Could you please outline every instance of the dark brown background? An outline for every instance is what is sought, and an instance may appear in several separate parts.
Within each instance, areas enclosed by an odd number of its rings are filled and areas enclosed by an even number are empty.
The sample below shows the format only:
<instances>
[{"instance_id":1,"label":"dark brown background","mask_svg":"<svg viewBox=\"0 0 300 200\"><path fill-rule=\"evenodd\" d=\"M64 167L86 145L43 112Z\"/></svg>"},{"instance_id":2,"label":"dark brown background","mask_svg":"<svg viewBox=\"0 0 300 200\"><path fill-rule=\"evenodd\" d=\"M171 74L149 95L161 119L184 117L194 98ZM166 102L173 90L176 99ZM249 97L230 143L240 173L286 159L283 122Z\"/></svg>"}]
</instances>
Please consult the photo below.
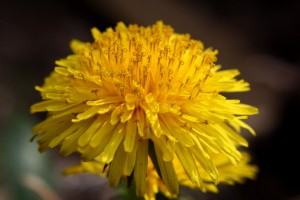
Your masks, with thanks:
<instances>
[{"instance_id":1,"label":"dark brown background","mask_svg":"<svg viewBox=\"0 0 300 200\"><path fill-rule=\"evenodd\" d=\"M90 27L98 27L102 32L108 27L114 27L118 21L148 26L161 19L180 33L190 33L193 39L202 40L207 47L211 46L219 50L218 62L225 68L238 68L241 72L241 77L250 82L252 88L251 92L231 96L240 98L245 103L257 106L260 110L260 115L249 118L249 122L257 132L256 138L246 135L250 142L250 151L254 158L253 162L261 168L256 181L248 181L242 185L220 187L220 193L216 195L183 189L182 194L187 199L225 200L246 199L282 199L293 200L300 199L299 130L300 96L300 30L300 1L281 1L277 3L257 0L247 1L207 1L177 0L127 1L107 0L103 1L89 0L82 1L36 0L22 1L13 0L0 2L0 143L0 199L8 200L17 199L40 199L37 194L27 187L41 185L41 191L46 191L48 197L54 194L65 200L74 199L108 199L116 195L116 190L107 187L105 180L100 180L91 175L82 175L74 177L62 177L60 173L63 168L77 161L76 155L65 159L59 156L56 149L40 155L35 144L29 142L32 125L43 118L43 115L29 115L29 106L40 99L39 95L34 89L34 85L41 85L45 76L51 72L54 66L54 61L70 54L69 43L71 39L76 38L85 41L91 41ZM43 186L32 177L45 182L46 186Z\"/></svg>"}]
</instances>

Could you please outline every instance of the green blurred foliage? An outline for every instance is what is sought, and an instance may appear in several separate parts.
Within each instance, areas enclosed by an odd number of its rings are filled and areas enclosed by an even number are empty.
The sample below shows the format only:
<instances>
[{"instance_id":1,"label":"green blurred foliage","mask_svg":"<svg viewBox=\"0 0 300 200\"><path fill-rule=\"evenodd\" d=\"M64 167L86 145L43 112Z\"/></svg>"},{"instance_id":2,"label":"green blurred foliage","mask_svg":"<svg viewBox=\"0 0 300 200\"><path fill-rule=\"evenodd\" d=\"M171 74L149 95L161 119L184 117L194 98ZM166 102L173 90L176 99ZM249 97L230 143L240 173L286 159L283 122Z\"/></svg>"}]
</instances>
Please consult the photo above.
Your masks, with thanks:
<instances>
[{"instance_id":1,"label":"green blurred foliage","mask_svg":"<svg viewBox=\"0 0 300 200\"><path fill-rule=\"evenodd\" d=\"M52 164L49 158L50 154L46 153L40 154L35 143L30 141L31 134L31 130L34 124L34 120L24 114L13 114L12 116L2 128L0 138L0 188L7 188L9 200L37 200L41 198L26 186L26 177L36 177L44 181L48 186L48 184L53 188L55 184Z\"/></svg>"}]
</instances>

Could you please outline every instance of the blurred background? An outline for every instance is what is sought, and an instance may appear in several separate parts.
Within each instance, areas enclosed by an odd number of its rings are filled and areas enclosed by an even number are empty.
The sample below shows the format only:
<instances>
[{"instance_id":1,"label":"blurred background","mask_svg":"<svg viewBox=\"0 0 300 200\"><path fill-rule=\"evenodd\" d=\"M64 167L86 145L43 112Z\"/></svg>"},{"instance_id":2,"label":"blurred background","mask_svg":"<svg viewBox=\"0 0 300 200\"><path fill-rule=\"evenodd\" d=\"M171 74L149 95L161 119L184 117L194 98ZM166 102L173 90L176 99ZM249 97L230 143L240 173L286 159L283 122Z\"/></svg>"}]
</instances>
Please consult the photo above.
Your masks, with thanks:
<instances>
[{"instance_id":1,"label":"blurred background","mask_svg":"<svg viewBox=\"0 0 300 200\"><path fill-rule=\"evenodd\" d=\"M249 150L253 156L253 163L261 167L256 181L247 180L245 184L233 186L220 186L220 194L207 194L183 188L180 199L228 200L245 199L256 199L295 200L300 199L299 129L300 97L300 1L290 0L276 2L254 0L250 1L180 0L149 1L135 0L128 1L106 0L102 1L92 0L81 1L77 0L70 1L48 0L43 1L33 0L23 1L9 0L0 3L0 157L0 200L81 200L120 199L124 191L107 187L106 181L87 174L77 176L65 177L61 174L62 168L78 162L76 155L65 159L59 156L56 149L42 154L38 153L36 144L29 142L32 126L44 118L42 114L31 115L28 108L34 103L40 101L40 96L33 86L42 84L44 79L53 69L55 60L66 57L70 52L69 43L74 37L83 41L92 41L90 28L96 27L103 31L108 27L113 27L120 21L147 26L161 20L170 25L179 33L190 33L193 39L201 40L205 45L219 50L218 62L225 68L239 68L241 77L250 83L252 90L246 93L233 95L246 103L259 107L260 114L249 118L249 123L258 132L256 137L249 136L250 146Z\"/></svg>"}]
</instances>

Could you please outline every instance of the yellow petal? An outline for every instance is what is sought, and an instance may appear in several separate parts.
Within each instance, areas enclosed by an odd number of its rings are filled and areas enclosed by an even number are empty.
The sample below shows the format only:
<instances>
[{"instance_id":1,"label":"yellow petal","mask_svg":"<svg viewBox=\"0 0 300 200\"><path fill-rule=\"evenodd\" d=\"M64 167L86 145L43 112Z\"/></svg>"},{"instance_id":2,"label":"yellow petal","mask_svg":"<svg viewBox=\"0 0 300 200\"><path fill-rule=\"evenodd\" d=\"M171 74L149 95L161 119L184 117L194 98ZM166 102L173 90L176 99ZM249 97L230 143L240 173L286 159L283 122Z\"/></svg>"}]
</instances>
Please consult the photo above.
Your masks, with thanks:
<instances>
[{"instance_id":1,"label":"yellow petal","mask_svg":"<svg viewBox=\"0 0 300 200\"><path fill-rule=\"evenodd\" d=\"M179 143L176 147L175 151L177 156L186 172L190 178L192 182L193 182L200 186L198 187L203 187L203 182L199 175L197 167L194 159L193 156L188 148L185 147L180 144Z\"/></svg>"},{"instance_id":2,"label":"yellow petal","mask_svg":"<svg viewBox=\"0 0 300 200\"><path fill-rule=\"evenodd\" d=\"M108 118L107 122L106 120L101 127L93 136L90 143L91 147L95 148L96 147L100 144L103 138L107 136L105 135L111 134L112 130L116 127L110 123Z\"/></svg>"},{"instance_id":3,"label":"yellow petal","mask_svg":"<svg viewBox=\"0 0 300 200\"><path fill-rule=\"evenodd\" d=\"M123 111L124 104L119 105L117 108L114 109L111 115L111 119L110 121L112 125L113 125L117 124L120 120L120 117Z\"/></svg>"},{"instance_id":4,"label":"yellow petal","mask_svg":"<svg viewBox=\"0 0 300 200\"><path fill-rule=\"evenodd\" d=\"M81 135L78 141L78 145L82 147L86 145L90 142L91 138L96 132L98 128L102 126L104 121L105 121L105 116L98 116L87 130L86 132Z\"/></svg>"},{"instance_id":5,"label":"yellow petal","mask_svg":"<svg viewBox=\"0 0 300 200\"><path fill-rule=\"evenodd\" d=\"M109 97L101 98L101 99L93 101L87 101L87 105L92 106L98 106L108 104L112 104L121 102L123 100L118 96L111 96Z\"/></svg>"},{"instance_id":6,"label":"yellow petal","mask_svg":"<svg viewBox=\"0 0 300 200\"><path fill-rule=\"evenodd\" d=\"M67 137L72 134L82 126L82 123L77 123L79 124L74 124L63 132L61 133L50 142L49 147L52 148L56 146L60 143Z\"/></svg>"},{"instance_id":7,"label":"yellow petal","mask_svg":"<svg viewBox=\"0 0 300 200\"><path fill-rule=\"evenodd\" d=\"M102 34L97 28L92 28L91 30L93 38L96 40L100 39Z\"/></svg>"},{"instance_id":8,"label":"yellow petal","mask_svg":"<svg viewBox=\"0 0 300 200\"><path fill-rule=\"evenodd\" d=\"M161 154L162 154L161 150L159 149L155 143L154 142L155 151L157 159L160 169L162 177L162 178L164 182L171 194L178 194L179 192L179 186L176 172L175 172L172 161L165 162L162 158Z\"/></svg>"},{"instance_id":9,"label":"yellow petal","mask_svg":"<svg viewBox=\"0 0 300 200\"><path fill-rule=\"evenodd\" d=\"M135 108L136 96L132 94L126 94L125 98L126 104L127 109L129 110L133 110Z\"/></svg>"},{"instance_id":10,"label":"yellow petal","mask_svg":"<svg viewBox=\"0 0 300 200\"><path fill-rule=\"evenodd\" d=\"M138 146L138 140L135 140L135 144L134 142L132 151L127 153L126 161L124 169L124 175L126 176L130 176L132 173L135 166L137 152Z\"/></svg>"},{"instance_id":11,"label":"yellow petal","mask_svg":"<svg viewBox=\"0 0 300 200\"><path fill-rule=\"evenodd\" d=\"M132 116L134 112L134 110L127 110L127 108L123 108L124 110L120 117L121 121L121 123L127 122Z\"/></svg>"},{"instance_id":12,"label":"yellow petal","mask_svg":"<svg viewBox=\"0 0 300 200\"><path fill-rule=\"evenodd\" d=\"M201 151L200 149L195 146L195 147L190 148L192 153L195 158L200 164L203 168L209 175L215 183L216 185L218 182L218 178L219 174L217 169L213 162L209 157L209 159L205 157ZM204 190L205 190L205 188L201 188Z\"/></svg>"},{"instance_id":13,"label":"yellow petal","mask_svg":"<svg viewBox=\"0 0 300 200\"><path fill-rule=\"evenodd\" d=\"M148 140L144 140L142 138L139 142L137 151L135 167L134 172L134 177L136 185L136 195L140 197L144 196L146 188L146 176L148 161Z\"/></svg>"},{"instance_id":14,"label":"yellow petal","mask_svg":"<svg viewBox=\"0 0 300 200\"><path fill-rule=\"evenodd\" d=\"M111 186L116 187L118 184L122 175L123 175L123 171L126 160L126 154L122 145L119 145L118 148L110 165L108 177L108 182L109 186Z\"/></svg>"},{"instance_id":15,"label":"yellow petal","mask_svg":"<svg viewBox=\"0 0 300 200\"><path fill-rule=\"evenodd\" d=\"M65 156L67 156L76 151L77 151L78 145L78 139L87 129L90 125L91 124L91 120L90 120L81 124L81 125L73 134L69 136L64 139L61 146L60 153Z\"/></svg>"},{"instance_id":16,"label":"yellow petal","mask_svg":"<svg viewBox=\"0 0 300 200\"><path fill-rule=\"evenodd\" d=\"M136 142L135 138L136 138L137 127L137 123L133 120L135 119L132 119L128 121L126 126L126 130L124 144L124 148L126 152L130 152L132 151L134 146L134 142Z\"/></svg>"},{"instance_id":17,"label":"yellow petal","mask_svg":"<svg viewBox=\"0 0 300 200\"><path fill-rule=\"evenodd\" d=\"M171 161L173 159L174 151L175 151L173 147L174 145L174 143L168 139L165 135L161 136L165 139L159 138L154 137L156 136L152 136L150 133L150 137L153 142L160 150L162 155L161 155L164 161Z\"/></svg>"},{"instance_id":18,"label":"yellow petal","mask_svg":"<svg viewBox=\"0 0 300 200\"><path fill-rule=\"evenodd\" d=\"M47 100L35 104L31 106L31 113L47 111L54 111L63 110L69 108L69 105L64 101L51 100Z\"/></svg>"},{"instance_id":19,"label":"yellow petal","mask_svg":"<svg viewBox=\"0 0 300 200\"><path fill-rule=\"evenodd\" d=\"M65 110L61 112L55 112L55 115L54 113L53 118L59 118L64 116L67 115L71 114L76 113L82 112L88 108L89 107L83 104L79 104L81 105L78 105L69 109Z\"/></svg>"},{"instance_id":20,"label":"yellow petal","mask_svg":"<svg viewBox=\"0 0 300 200\"><path fill-rule=\"evenodd\" d=\"M110 140L106 146L102 154L101 155L101 161L105 163L109 163L113 160L114 156L115 153L117 149L124 137L125 133L125 125L122 123L120 123L116 128L114 131ZM122 148L124 147L121 144Z\"/></svg>"},{"instance_id":21,"label":"yellow petal","mask_svg":"<svg viewBox=\"0 0 300 200\"><path fill-rule=\"evenodd\" d=\"M100 107L94 106L96 107L91 107L87 109L83 112L79 114L75 117L77 117L77 119L72 119L72 122L78 122L89 118L95 115L97 112L99 108Z\"/></svg>"},{"instance_id":22,"label":"yellow petal","mask_svg":"<svg viewBox=\"0 0 300 200\"><path fill-rule=\"evenodd\" d=\"M163 122L165 122L160 125L163 127L164 133L168 131L165 130L168 130L175 139L176 137L176 141L177 141L188 147L190 147L194 145L194 143L189 131L186 125L182 123L180 124L175 121L172 117L165 115L162 118Z\"/></svg>"},{"instance_id":23,"label":"yellow petal","mask_svg":"<svg viewBox=\"0 0 300 200\"><path fill-rule=\"evenodd\" d=\"M137 112L137 122L138 132L141 137L144 137L144 133L145 121L145 117L144 112L140 109L138 109Z\"/></svg>"}]
</instances>

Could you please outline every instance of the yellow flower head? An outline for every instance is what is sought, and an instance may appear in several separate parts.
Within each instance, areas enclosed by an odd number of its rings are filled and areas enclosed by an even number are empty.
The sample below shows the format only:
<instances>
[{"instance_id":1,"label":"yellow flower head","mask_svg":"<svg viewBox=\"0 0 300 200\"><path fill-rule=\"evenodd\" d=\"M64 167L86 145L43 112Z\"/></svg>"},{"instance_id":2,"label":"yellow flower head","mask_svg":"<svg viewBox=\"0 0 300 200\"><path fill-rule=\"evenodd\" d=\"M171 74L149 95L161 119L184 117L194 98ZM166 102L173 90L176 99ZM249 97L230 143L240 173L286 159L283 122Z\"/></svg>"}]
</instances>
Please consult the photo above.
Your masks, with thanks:
<instances>
[{"instance_id":1,"label":"yellow flower head","mask_svg":"<svg viewBox=\"0 0 300 200\"><path fill-rule=\"evenodd\" d=\"M246 128L254 135L254 130L243 121L247 116L258 113L257 108L241 103L237 99L226 99L222 94L226 92L240 92L249 90L249 83L234 78L239 74L238 70L220 70L220 66L215 64L217 51L210 49L205 49L200 41L192 40L188 34L175 34L172 28L159 21L150 27L145 27L134 25L127 26L119 22L115 29L108 28L104 33L95 28L91 29L94 41L85 43L75 40L71 42L73 54L56 62L55 70L45 81L44 85L35 87L41 94L43 101L35 104L31 107L31 112L48 112L48 117L33 128L34 135L31 139L37 138L40 152L60 145L60 153L65 156L75 152L80 153L83 161L90 161L101 154L101 161L109 166L109 185L116 186L122 176L134 176L137 196L144 196L146 189L146 178L148 162L148 156L150 156L165 185L171 194L179 194L178 179L174 168L173 159L177 157L189 180L204 190L204 177L203 173L207 174L212 183L217 184L222 176L216 165L220 159L227 159L234 165L238 165L243 157L239 150L240 146L248 146L247 142L239 133L241 128ZM198 171L198 166L203 167L202 171Z\"/></svg>"}]
</instances>

